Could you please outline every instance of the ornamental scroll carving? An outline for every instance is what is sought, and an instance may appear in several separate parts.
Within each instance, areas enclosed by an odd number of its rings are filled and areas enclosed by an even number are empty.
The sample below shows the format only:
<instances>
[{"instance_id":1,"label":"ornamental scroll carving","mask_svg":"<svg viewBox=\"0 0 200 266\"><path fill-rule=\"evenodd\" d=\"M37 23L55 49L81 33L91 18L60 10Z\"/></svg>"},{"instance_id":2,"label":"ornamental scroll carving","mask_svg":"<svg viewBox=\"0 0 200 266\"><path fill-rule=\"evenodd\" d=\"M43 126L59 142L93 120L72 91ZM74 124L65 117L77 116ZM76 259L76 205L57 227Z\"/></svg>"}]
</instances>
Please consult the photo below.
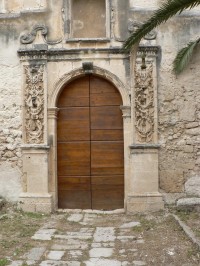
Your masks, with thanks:
<instances>
[{"instance_id":1,"label":"ornamental scroll carving","mask_svg":"<svg viewBox=\"0 0 200 266\"><path fill-rule=\"evenodd\" d=\"M24 66L26 80L25 91L25 119L26 139L26 143L31 144L39 144L44 142L44 91L43 80L44 66L42 65L38 65L34 66Z\"/></svg>"},{"instance_id":2,"label":"ornamental scroll carving","mask_svg":"<svg viewBox=\"0 0 200 266\"><path fill-rule=\"evenodd\" d=\"M148 143L152 142L153 138L154 130L154 97L153 74L153 65L151 64L138 64L137 62L135 69L135 107L136 121L135 125L137 137L137 140L141 143Z\"/></svg>"}]
</instances>

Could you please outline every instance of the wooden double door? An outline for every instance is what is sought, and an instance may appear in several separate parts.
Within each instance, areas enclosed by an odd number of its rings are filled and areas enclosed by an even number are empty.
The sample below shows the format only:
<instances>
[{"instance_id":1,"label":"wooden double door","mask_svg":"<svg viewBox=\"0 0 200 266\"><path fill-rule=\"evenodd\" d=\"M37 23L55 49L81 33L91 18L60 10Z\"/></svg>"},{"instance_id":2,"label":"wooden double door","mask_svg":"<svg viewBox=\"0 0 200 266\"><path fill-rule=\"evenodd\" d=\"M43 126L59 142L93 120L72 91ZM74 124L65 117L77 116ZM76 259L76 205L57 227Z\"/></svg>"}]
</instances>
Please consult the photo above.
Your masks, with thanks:
<instances>
[{"instance_id":1,"label":"wooden double door","mask_svg":"<svg viewBox=\"0 0 200 266\"><path fill-rule=\"evenodd\" d=\"M64 88L59 98L58 103L59 112L58 119L57 141L58 153L57 159L58 163L58 208L98 209L110 210L124 207L124 155L123 132L123 123L122 114L120 107L122 100L118 90L109 82L101 78L92 75L88 75L73 81Z\"/></svg>"}]
</instances>

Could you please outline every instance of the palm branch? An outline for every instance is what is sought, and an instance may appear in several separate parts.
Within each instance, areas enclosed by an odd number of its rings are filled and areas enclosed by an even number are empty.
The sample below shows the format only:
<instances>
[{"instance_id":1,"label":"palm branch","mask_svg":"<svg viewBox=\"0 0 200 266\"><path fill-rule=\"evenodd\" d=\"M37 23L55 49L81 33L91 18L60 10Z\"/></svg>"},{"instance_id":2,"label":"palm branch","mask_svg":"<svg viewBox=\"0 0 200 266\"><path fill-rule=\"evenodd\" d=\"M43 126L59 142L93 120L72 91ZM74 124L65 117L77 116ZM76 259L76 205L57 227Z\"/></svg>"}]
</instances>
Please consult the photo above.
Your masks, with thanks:
<instances>
[{"instance_id":1,"label":"palm branch","mask_svg":"<svg viewBox=\"0 0 200 266\"><path fill-rule=\"evenodd\" d=\"M190 60L194 51L195 47L196 48L200 41L200 38L197 39L197 40L189 42L186 47L182 48L178 53L176 57L173 62L173 71L177 74L181 73L182 71L186 66Z\"/></svg>"},{"instance_id":2,"label":"palm branch","mask_svg":"<svg viewBox=\"0 0 200 266\"><path fill-rule=\"evenodd\" d=\"M172 17L178 13L180 13L185 10L189 8L190 9L200 5L200 0L167 0L166 2L162 4L160 8L153 13L153 14L143 25L130 35L130 36L126 41L123 46L123 50L127 52L131 49L133 45L140 41L145 35L151 31L156 27L162 23L167 21L168 19Z\"/></svg>"}]
</instances>

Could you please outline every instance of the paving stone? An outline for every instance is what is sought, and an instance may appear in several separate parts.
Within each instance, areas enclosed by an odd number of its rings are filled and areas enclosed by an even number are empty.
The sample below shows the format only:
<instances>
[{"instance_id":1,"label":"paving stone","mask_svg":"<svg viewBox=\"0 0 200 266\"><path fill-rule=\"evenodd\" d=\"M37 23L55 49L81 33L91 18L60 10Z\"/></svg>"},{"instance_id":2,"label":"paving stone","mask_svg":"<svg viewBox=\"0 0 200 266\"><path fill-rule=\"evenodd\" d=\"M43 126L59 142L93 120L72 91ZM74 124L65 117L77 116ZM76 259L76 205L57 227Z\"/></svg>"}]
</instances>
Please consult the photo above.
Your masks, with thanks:
<instances>
[{"instance_id":1,"label":"paving stone","mask_svg":"<svg viewBox=\"0 0 200 266\"><path fill-rule=\"evenodd\" d=\"M92 238L92 235L89 234L79 233L78 232L76 233L73 232L72 234L70 233L66 235L54 235L54 238L57 239L66 239L66 240L70 239L74 239L87 240Z\"/></svg>"},{"instance_id":2,"label":"paving stone","mask_svg":"<svg viewBox=\"0 0 200 266\"><path fill-rule=\"evenodd\" d=\"M21 266L23 263L23 261L12 261L12 263L8 265L11 266Z\"/></svg>"},{"instance_id":3,"label":"paving stone","mask_svg":"<svg viewBox=\"0 0 200 266\"><path fill-rule=\"evenodd\" d=\"M95 221L93 220L97 218L97 214L92 214L88 213L87 215L87 212L84 216L83 223L88 224L91 222Z\"/></svg>"},{"instance_id":4,"label":"paving stone","mask_svg":"<svg viewBox=\"0 0 200 266\"><path fill-rule=\"evenodd\" d=\"M67 219L68 221L73 222L80 222L83 218L83 214L81 213L73 213L75 214L71 214Z\"/></svg>"},{"instance_id":5,"label":"paving stone","mask_svg":"<svg viewBox=\"0 0 200 266\"><path fill-rule=\"evenodd\" d=\"M135 236L117 236L117 239L120 240L135 240L138 238Z\"/></svg>"},{"instance_id":6,"label":"paving stone","mask_svg":"<svg viewBox=\"0 0 200 266\"><path fill-rule=\"evenodd\" d=\"M33 240L39 240L48 241L52 239L52 235L44 234L38 234L36 233L35 235L31 237Z\"/></svg>"},{"instance_id":7,"label":"paving stone","mask_svg":"<svg viewBox=\"0 0 200 266\"><path fill-rule=\"evenodd\" d=\"M103 259L95 259L93 258L88 261L86 261L84 262L86 266L120 266L122 265L120 261L115 260Z\"/></svg>"},{"instance_id":8,"label":"paving stone","mask_svg":"<svg viewBox=\"0 0 200 266\"><path fill-rule=\"evenodd\" d=\"M65 252L63 251L55 251L53 250L49 252L47 256L48 259L51 260L61 260L61 259L63 256Z\"/></svg>"},{"instance_id":9,"label":"paving stone","mask_svg":"<svg viewBox=\"0 0 200 266\"><path fill-rule=\"evenodd\" d=\"M133 261L133 265L136 266L142 266L146 265L146 263L142 261Z\"/></svg>"},{"instance_id":10,"label":"paving stone","mask_svg":"<svg viewBox=\"0 0 200 266\"><path fill-rule=\"evenodd\" d=\"M112 256L113 252L113 248L92 248L89 252L90 257L93 258L108 257Z\"/></svg>"},{"instance_id":11,"label":"paving stone","mask_svg":"<svg viewBox=\"0 0 200 266\"><path fill-rule=\"evenodd\" d=\"M116 239L115 234L114 227L97 227L95 232L94 235L94 242L107 242L114 241Z\"/></svg>"},{"instance_id":12,"label":"paving stone","mask_svg":"<svg viewBox=\"0 0 200 266\"><path fill-rule=\"evenodd\" d=\"M79 266L81 265L80 262L74 261L61 261L57 262L49 260L47 260L42 262L38 265L43 266Z\"/></svg>"},{"instance_id":13,"label":"paving stone","mask_svg":"<svg viewBox=\"0 0 200 266\"><path fill-rule=\"evenodd\" d=\"M144 244L146 242L143 240L136 240L136 243L140 244Z\"/></svg>"},{"instance_id":14,"label":"paving stone","mask_svg":"<svg viewBox=\"0 0 200 266\"><path fill-rule=\"evenodd\" d=\"M51 248L53 250L74 250L79 249L83 250L88 249L88 244L85 240L85 243L83 240L75 239L70 239L66 240L57 240L55 241L54 239L54 243Z\"/></svg>"},{"instance_id":15,"label":"paving stone","mask_svg":"<svg viewBox=\"0 0 200 266\"><path fill-rule=\"evenodd\" d=\"M127 250L123 249L119 251L119 255L120 254L126 253L124 252Z\"/></svg>"},{"instance_id":16,"label":"paving stone","mask_svg":"<svg viewBox=\"0 0 200 266\"><path fill-rule=\"evenodd\" d=\"M132 264L126 261L124 261L124 263L123 261L121 265L124 266L132 266Z\"/></svg>"},{"instance_id":17,"label":"paving stone","mask_svg":"<svg viewBox=\"0 0 200 266\"><path fill-rule=\"evenodd\" d=\"M83 255L83 252L80 250L70 250L69 253L73 258L75 258L79 257Z\"/></svg>"},{"instance_id":18,"label":"paving stone","mask_svg":"<svg viewBox=\"0 0 200 266\"><path fill-rule=\"evenodd\" d=\"M44 247L39 247L37 248L33 248L28 252L30 253L25 254L25 255L24 257L29 260L33 260L37 261L41 259L42 256L46 250L46 248Z\"/></svg>"},{"instance_id":19,"label":"paving stone","mask_svg":"<svg viewBox=\"0 0 200 266\"><path fill-rule=\"evenodd\" d=\"M120 228L132 228L137 226L141 226L140 222L129 222L131 223L126 223L120 226Z\"/></svg>"},{"instance_id":20,"label":"paving stone","mask_svg":"<svg viewBox=\"0 0 200 266\"><path fill-rule=\"evenodd\" d=\"M37 231L31 238L35 240L51 240L54 233L55 233L56 229L41 229Z\"/></svg>"}]
</instances>

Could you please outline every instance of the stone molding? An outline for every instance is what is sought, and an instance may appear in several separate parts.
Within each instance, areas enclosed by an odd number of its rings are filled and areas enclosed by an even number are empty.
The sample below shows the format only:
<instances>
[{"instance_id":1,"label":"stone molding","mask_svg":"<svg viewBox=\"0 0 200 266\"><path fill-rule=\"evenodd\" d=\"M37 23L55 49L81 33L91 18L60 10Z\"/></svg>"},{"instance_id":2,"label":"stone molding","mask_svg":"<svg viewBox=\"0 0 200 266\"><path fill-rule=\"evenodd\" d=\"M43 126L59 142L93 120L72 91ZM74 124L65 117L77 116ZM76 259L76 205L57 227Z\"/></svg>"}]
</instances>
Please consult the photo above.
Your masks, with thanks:
<instances>
[{"instance_id":1,"label":"stone molding","mask_svg":"<svg viewBox=\"0 0 200 266\"><path fill-rule=\"evenodd\" d=\"M130 106L130 99L127 90L125 86L119 78L109 71L98 67L96 66L93 67L93 71L92 73L96 75L104 78L111 82L119 91L122 97L123 105L128 106ZM55 107L57 103L57 99L64 85L65 85L69 82L70 82L74 79L85 75L85 72L83 68L79 68L72 71L63 75L55 84L54 87L55 88L52 95L51 96L50 102L50 106Z\"/></svg>"},{"instance_id":2,"label":"stone molding","mask_svg":"<svg viewBox=\"0 0 200 266\"><path fill-rule=\"evenodd\" d=\"M38 145L33 144L29 145L21 145L21 149L25 151L28 150L26 151L35 150L33 151L38 150L49 150L50 148L50 146L46 145Z\"/></svg>"},{"instance_id":3,"label":"stone molding","mask_svg":"<svg viewBox=\"0 0 200 266\"><path fill-rule=\"evenodd\" d=\"M120 109L122 110L123 116L122 114L123 118L131 118L131 106L120 106Z\"/></svg>"},{"instance_id":4,"label":"stone molding","mask_svg":"<svg viewBox=\"0 0 200 266\"><path fill-rule=\"evenodd\" d=\"M48 108L48 118L51 119L57 119L58 111L59 113L59 108L55 107L51 108Z\"/></svg>"}]
</instances>

